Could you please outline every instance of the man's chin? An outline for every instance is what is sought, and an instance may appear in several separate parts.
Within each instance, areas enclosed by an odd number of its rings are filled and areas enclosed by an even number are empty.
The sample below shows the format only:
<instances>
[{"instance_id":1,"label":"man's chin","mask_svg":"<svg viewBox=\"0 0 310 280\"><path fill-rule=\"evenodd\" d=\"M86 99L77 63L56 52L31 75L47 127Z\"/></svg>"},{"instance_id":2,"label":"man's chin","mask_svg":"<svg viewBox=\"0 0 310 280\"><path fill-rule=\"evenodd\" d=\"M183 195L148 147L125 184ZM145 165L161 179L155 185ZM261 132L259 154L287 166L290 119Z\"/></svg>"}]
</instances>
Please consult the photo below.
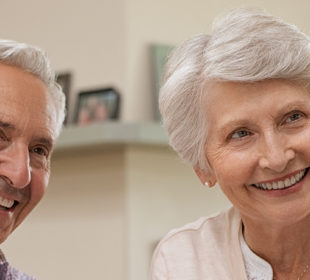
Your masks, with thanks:
<instances>
[{"instance_id":1,"label":"man's chin","mask_svg":"<svg viewBox=\"0 0 310 280\"><path fill-rule=\"evenodd\" d=\"M0 233L0 244L2 244L5 240L6 242L7 237L8 238L12 231L5 233Z\"/></svg>"},{"instance_id":2,"label":"man's chin","mask_svg":"<svg viewBox=\"0 0 310 280\"><path fill-rule=\"evenodd\" d=\"M0 226L0 244L1 244L8 239L11 234L18 226L18 225L14 224L16 225L11 225L5 228L1 228Z\"/></svg>"}]
</instances>

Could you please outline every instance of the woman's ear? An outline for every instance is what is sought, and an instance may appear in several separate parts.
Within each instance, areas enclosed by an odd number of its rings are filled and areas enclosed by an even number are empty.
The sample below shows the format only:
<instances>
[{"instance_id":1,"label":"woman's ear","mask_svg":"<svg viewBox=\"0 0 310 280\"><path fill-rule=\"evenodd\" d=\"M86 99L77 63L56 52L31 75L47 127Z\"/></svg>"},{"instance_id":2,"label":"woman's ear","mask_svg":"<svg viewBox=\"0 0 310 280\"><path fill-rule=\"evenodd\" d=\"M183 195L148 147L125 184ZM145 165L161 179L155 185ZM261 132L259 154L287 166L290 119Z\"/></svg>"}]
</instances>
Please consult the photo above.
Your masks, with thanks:
<instances>
[{"instance_id":1,"label":"woman's ear","mask_svg":"<svg viewBox=\"0 0 310 280\"><path fill-rule=\"evenodd\" d=\"M208 172L197 167L194 167L194 170L200 180L202 184L208 187L212 187L216 184L216 180L214 176L210 173L212 172Z\"/></svg>"}]
</instances>

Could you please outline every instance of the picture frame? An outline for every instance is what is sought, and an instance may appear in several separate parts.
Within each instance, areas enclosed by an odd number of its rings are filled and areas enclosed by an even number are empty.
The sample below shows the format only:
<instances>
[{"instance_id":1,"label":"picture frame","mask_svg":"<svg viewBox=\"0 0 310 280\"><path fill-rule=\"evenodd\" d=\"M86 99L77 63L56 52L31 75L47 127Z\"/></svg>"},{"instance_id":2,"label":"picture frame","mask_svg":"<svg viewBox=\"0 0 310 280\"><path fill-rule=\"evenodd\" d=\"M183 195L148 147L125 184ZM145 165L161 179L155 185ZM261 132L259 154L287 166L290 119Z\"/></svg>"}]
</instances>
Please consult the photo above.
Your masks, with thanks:
<instances>
[{"instance_id":1,"label":"picture frame","mask_svg":"<svg viewBox=\"0 0 310 280\"><path fill-rule=\"evenodd\" d=\"M108 88L103 88L92 90L79 92L78 97L75 115L74 122L79 125L87 125L93 123L103 122L109 120L115 120L119 118L120 96L119 92L114 88L110 87Z\"/></svg>"},{"instance_id":2,"label":"picture frame","mask_svg":"<svg viewBox=\"0 0 310 280\"><path fill-rule=\"evenodd\" d=\"M174 46L166 44L151 44L150 46L151 62L151 68L153 89L154 101L155 106L154 107L154 117L155 121L160 121L161 117L158 106L158 101L160 88L162 84L162 80L164 72L164 68L168 58L170 54L174 48Z\"/></svg>"},{"instance_id":3,"label":"picture frame","mask_svg":"<svg viewBox=\"0 0 310 280\"><path fill-rule=\"evenodd\" d=\"M58 72L60 73L56 73L56 81L62 88L66 98L65 106L66 112L66 118L65 116L64 124L67 124L68 120L67 121L68 116L69 106L69 98L71 89L72 77L72 73L70 72Z\"/></svg>"}]
</instances>

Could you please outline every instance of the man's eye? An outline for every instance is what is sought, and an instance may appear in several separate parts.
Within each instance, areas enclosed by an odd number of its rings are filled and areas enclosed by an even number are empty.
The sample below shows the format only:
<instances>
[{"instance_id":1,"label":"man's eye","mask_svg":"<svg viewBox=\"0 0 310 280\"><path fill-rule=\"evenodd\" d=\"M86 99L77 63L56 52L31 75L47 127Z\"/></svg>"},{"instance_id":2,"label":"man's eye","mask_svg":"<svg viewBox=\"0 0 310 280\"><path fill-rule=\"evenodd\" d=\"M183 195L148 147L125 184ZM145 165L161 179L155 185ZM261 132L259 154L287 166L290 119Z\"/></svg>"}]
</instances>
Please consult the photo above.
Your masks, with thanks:
<instances>
[{"instance_id":1,"label":"man's eye","mask_svg":"<svg viewBox=\"0 0 310 280\"><path fill-rule=\"evenodd\" d=\"M49 153L47 149L43 147L35 147L33 148L32 148L31 152L32 150L32 152L42 156L48 157Z\"/></svg>"},{"instance_id":2,"label":"man's eye","mask_svg":"<svg viewBox=\"0 0 310 280\"><path fill-rule=\"evenodd\" d=\"M236 132L232 133L230 138L234 139L238 139L243 138L250 135L250 132L246 130L237 130L239 131L234 131Z\"/></svg>"}]
</instances>

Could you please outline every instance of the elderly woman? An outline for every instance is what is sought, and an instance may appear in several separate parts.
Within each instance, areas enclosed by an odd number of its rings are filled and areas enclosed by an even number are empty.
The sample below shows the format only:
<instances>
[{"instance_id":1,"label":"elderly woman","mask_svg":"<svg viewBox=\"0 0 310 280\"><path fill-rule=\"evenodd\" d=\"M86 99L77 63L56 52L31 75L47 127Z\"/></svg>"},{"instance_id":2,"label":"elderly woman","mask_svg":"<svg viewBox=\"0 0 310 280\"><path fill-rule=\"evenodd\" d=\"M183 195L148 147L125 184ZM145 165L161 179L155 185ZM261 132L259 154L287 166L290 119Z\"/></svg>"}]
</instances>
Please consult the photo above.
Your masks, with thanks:
<instances>
[{"instance_id":1,"label":"elderly woman","mask_svg":"<svg viewBox=\"0 0 310 280\"><path fill-rule=\"evenodd\" d=\"M201 35L191 38L174 51L168 62L160 97L160 106L164 125L168 133L171 145L184 160L191 164L203 184L212 188L217 183L232 203L232 208L208 218L203 218L170 233L161 241L154 254L151 272L151 280L194 280L297 279L310 279L310 178L308 173L310 160L310 39L295 27L261 11L245 9L233 11L215 24L212 36Z\"/></svg>"}]
</instances>

